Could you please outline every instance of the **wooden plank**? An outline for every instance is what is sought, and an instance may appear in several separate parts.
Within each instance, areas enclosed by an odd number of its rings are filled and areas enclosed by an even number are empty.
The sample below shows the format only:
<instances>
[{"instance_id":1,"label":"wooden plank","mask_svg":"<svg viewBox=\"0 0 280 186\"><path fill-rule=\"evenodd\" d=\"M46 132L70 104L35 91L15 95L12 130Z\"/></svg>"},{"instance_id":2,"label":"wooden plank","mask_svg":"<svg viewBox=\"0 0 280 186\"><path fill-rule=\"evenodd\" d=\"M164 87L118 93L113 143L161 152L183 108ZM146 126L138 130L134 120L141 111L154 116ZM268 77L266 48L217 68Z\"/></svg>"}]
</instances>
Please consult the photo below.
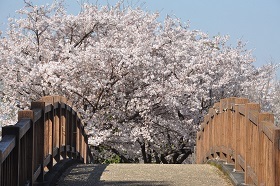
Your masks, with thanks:
<instances>
[{"instance_id":1,"label":"wooden plank","mask_svg":"<svg viewBox=\"0 0 280 186\"><path fill-rule=\"evenodd\" d=\"M88 145L86 144L88 144L86 136L84 138L85 145L84 143L85 146L84 151L84 164L87 164L89 162L88 159Z\"/></svg>"},{"instance_id":2,"label":"wooden plank","mask_svg":"<svg viewBox=\"0 0 280 186\"><path fill-rule=\"evenodd\" d=\"M227 147L226 147L223 145L222 144L219 148L219 150L221 153L228 154L228 150Z\"/></svg>"},{"instance_id":3,"label":"wooden plank","mask_svg":"<svg viewBox=\"0 0 280 186\"><path fill-rule=\"evenodd\" d=\"M38 167L42 170L36 172L40 175L33 175L33 178L38 181L41 182L45 181L44 180L44 167L43 167L45 156L45 150L44 152L45 146L45 141L47 141L47 139L45 139L45 109L46 103L41 101L34 101L36 102L31 102L31 110L35 111L34 112L34 117L37 115L39 119L34 123L34 149L35 147L34 151L35 157L34 155L35 160L34 171L36 166L37 167L40 166ZM38 111L38 110L42 110L39 112ZM37 112L38 114L35 114ZM40 114L39 114L40 112L42 113Z\"/></svg>"},{"instance_id":4,"label":"wooden plank","mask_svg":"<svg viewBox=\"0 0 280 186\"><path fill-rule=\"evenodd\" d=\"M53 143L54 139L54 113L53 104L52 106L52 110L48 113L49 115L48 123L49 127L49 136L48 134L49 141L48 146L49 144L48 151L51 156L50 163L48 163L48 169L51 170L53 166L53 155L54 141Z\"/></svg>"},{"instance_id":5,"label":"wooden plank","mask_svg":"<svg viewBox=\"0 0 280 186\"><path fill-rule=\"evenodd\" d=\"M76 131L77 131L76 140L76 149L77 153L80 152L80 123L81 125L80 120L77 116L77 124L76 128L77 126ZM78 153L76 157L78 158ZM198 160L197 158L196 160ZM197 140L198 142L198 139Z\"/></svg>"},{"instance_id":6,"label":"wooden plank","mask_svg":"<svg viewBox=\"0 0 280 186\"><path fill-rule=\"evenodd\" d=\"M53 109L57 109L58 108L60 103L59 102L55 102L54 104L53 102Z\"/></svg>"},{"instance_id":7,"label":"wooden plank","mask_svg":"<svg viewBox=\"0 0 280 186\"><path fill-rule=\"evenodd\" d=\"M67 100L66 104L71 107L72 107L73 103L71 101Z\"/></svg>"},{"instance_id":8,"label":"wooden plank","mask_svg":"<svg viewBox=\"0 0 280 186\"><path fill-rule=\"evenodd\" d=\"M258 125L258 119L259 111L254 110L250 110L248 114L248 118L253 124Z\"/></svg>"},{"instance_id":9,"label":"wooden plank","mask_svg":"<svg viewBox=\"0 0 280 186\"><path fill-rule=\"evenodd\" d=\"M19 139L21 139L27 132L30 128L31 126L31 119L21 119L20 121L16 123L17 124L13 126L20 128L19 129Z\"/></svg>"},{"instance_id":10,"label":"wooden plank","mask_svg":"<svg viewBox=\"0 0 280 186\"><path fill-rule=\"evenodd\" d=\"M63 97L61 97L60 102L65 104L66 106L67 102L67 98Z\"/></svg>"},{"instance_id":11,"label":"wooden plank","mask_svg":"<svg viewBox=\"0 0 280 186\"><path fill-rule=\"evenodd\" d=\"M273 158L275 162L275 185L280 185L280 181L279 177L280 173L280 128L278 127L277 127L274 132L274 143L275 141L274 147Z\"/></svg>"},{"instance_id":12,"label":"wooden plank","mask_svg":"<svg viewBox=\"0 0 280 186\"><path fill-rule=\"evenodd\" d=\"M66 104L62 102L63 103L59 103L61 104L61 108L65 109L66 108Z\"/></svg>"},{"instance_id":13,"label":"wooden plank","mask_svg":"<svg viewBox=\"0 0 280 186\"><path fill-rule=\"evenodd\" d=\"M234 112L237 110L237 106L238 108L238 112L240 112L240 107L242 111L242 105L244 106L245 104L249 102L250 101L246 98L235 98L237 99L232 99L231 105L233 113ZM244 110L244 114L243 114L244 116L245 112ZM245 108L243 109L245 110Z\"/></svg>"},{"instance_id":14,"label":"wooden plank","mask_svg":"<svg viewBox=\"0 0 280 186\"><path fill-rule=\"evenodd\" d=\"M238 155L237 158L237 160L240 166L245 170L245 162L244 157L243 159L241 155Z\"/></svg>"},{"instance_id":15,"label":"wooden plank","mask_svg":"<svg viewBox=\"0 0 280 186\"><path fill-rule=\"evenodd\" d=\"M47 156L44 160L44 165L43 163L44 167L48 165L50 163L52 156L50 153L48 156L47 154Z\"/></svg>"},{"instance_id":16,"label":"wooden plank","mask_svg":"<svg viewBox=\"0 0 280 186\"><path fill-rule=\"evenodd\" d=\"M262 130L263 132L268 138L272 143L273 140L273 124L268 122L262 122Z\"/></svg>"},{"instance_id":17,"label":"wooden plank","mask_svg":"<svg viewBox=\"0 0 280 186\"><path fill-rule=\"evenodd\" d=\"M197 133L197 140L200 140L202 135L202 132L200 131L198 132Z\"/></svg>"},{"instance_id":18,"label":"wooden plank","mask_svg":"<svg viewBox=\"0 0 280 186\"><path fill-rule=\"evenodd\" d=\"M34 114L32 110L21 110L23 111L18 111L18 121L20 121L22 119L33 119L33 116Z\"/></svg>"},{"instance_id":19,"label":"wooden plank","mask_svg":"<svg viewBox=\"0 0 280 186\"><path fill-rule=\"evenodd\" d=\"M53 98L53 102L55 103L58 102L56 103L61 103L61 99L64 97L58 95L54 95Z\"/></svg>"},{"instance_id":20,"label":"wooden plank","mask_svg":"<svg viewBox=\"0 0 280 186\"><path fill-rule=\"evenodd\" d=\"M66 105L63 103L61 103L60 117L61 133L61 144L63 148L61 151L62 158L65 159L66 159L66 154L67 150L66 152L67 138L67 129L68 127L66 122L66 118L67 114Z\"/></svg>"},{"instance_id":21,"label":"wooden plank","mask_svg":"<svg viewBox=\"0 0 280 186\"><path fill-rule=\"evenodd\" d=\"M76 111L72 108L72 114L73 116L76 115Z\"/></svg>"},{"instance_id":22,"label":"wooden plank","mask_svg":"<svg viewBox=\"0 0 280 186\"><path fill-rule=\"evenodd\" d=\"M55 102L57 103L57 108L53 107L55 108L53 112L53 120L54 118L53 125L53 156L56 162L60 161L60 153L61 155L59 148L61 144L61 138L60 140L61 134L61 128L60 119L61 113L60 104L59 102ZM56 149L57 151L54 150Z\"/></svg>"},{"instance_id":23,"label":"wooden plank","mask_svg":"<svg viewBox=\"0 0 280 186\"><path fill-rule=\"evenodd\" d=\"M52 96L45 96L41 98L40 101L42 101L46 103L46 105L51 104L55 103L54 102L54 97Z\"/></svg>"},{"instance_id":24,"label":"wooden plank","mask_svg":"<svg viewBox=\"0 0 280 186\"><path fill-rule=\"evenodd\" d=\"M37 179L41 173L42 167L40 164L35 171L33 177L34 180L32 182L34 183Z\"/></svg>"},{"instance_id":25,"label":"wooden plank","mask_svg":"<svg viewBox=\"0 0 280 186\"><path fill-rule=\"evenodd\" d=\"M220 103L218 102L219 103L215 103L213 107L215 115L216 113L217 115L220 111Z\"/></svg>"},{"instance_id":26,"label":"wooden plank","mask_svg":"<svg viewBox=\"0 0 280 186\"><path fill-rule=\"evenodd\" d=\"M212 108L210 108L209 111L209 115L211 119L213 119L215 115L215 110Z\"/></svg>"},{"instance_id":27,"label":"wooden plank","mask_svg":"<svg viewBox=\"0 0 280 186\"><path fill-rule=\"evenodd\" d=\"M207 124L203 123L200 125L200 131L204 131L205 125Z\"/></svg>"},{"instance_id":28,"label":"wooden plank","mask_svg":"<svg viewBox=\"0 0 280 186\"><path fill-rule=\"evenodd\" d=\"M235 148L236 139L234 137L236 132L234 122L234 113L230 107L231 107L231 105L235 100L236 99L232 97L227 99L227 105L228 109L225 111L224 112L224 122L227 126L227 130L226 131L227 133L225 137L227 149L228 149L227 160L228 163L233 163L233 157L234 155L232 150L231 149Z\"/></svg>"},{"instance_id":29,"label":"wooden plank","mask_svg":"<svg viewBox=\"0 0 280 186\"><path fill-rule=\"evenodd\" d=\"M45 106L45 113L51 112L53 107L53 105L51 104L49 104Z\"/></svg>"},{"instance_id":30,"label":"wooden plank","mask_svg":"<svg viewBox=\"0 0 280 186\"><path fill-rule=\"evenodd\" d=\"M208 124L210 119L210 117L208 113L205 117L204 115L204 123Z\"/></svg>"},{"instance_id":31,"label":"wooden plank","mask_svg":"<svg viewBox=\"0 0 280 186\"><path fill-rule=\"evenodd\" d=\"M259 154L258 153L258 146L259 142L258 133L259 133L257 128L258 124L258 116L257 116L260 111L260 105L256 103L247 103L246 105L245 118L246 116L245 127L245 168L246 166L245 173L245 183L248 184L253 184L252 179L250 179L249 172L246 167L250 166L253 170L257 170L257 164L255 160L256 160ZM250 120L250 115L252 118L256 117L256 124L254 123Z\"/></svg>"},{"instance_id":32,"label":"wooden plank","mask_svg":"<svg viewBox=\"0 0 280 186\"><path fill-rule=\"evenodd\" d=\"M258 177L254 171L250 166L247 166L248 175L251 179L255 185L258 185Z\"/></svg>"},{"instance_id":33,"label":"wooden plank","mask_svg":"<svg viewBox=\"0 0 280 186\"><path fill-rule=\"evenodd\" d=\"M242 104L241 106L240 104L238 109L240 114L245 115L245 105Z\"/></svg>"},{"instance_id":34,"label":"wooden plank","mask_svg":"<svg viewBox=\"0 0 280 186\"><path fill-rule=\"evenodd\" d=\"M3 136L1 141L0 142L0 163L2 164L9 155L14 148L15 148L16 142L16 137L13 135L7 135Z\"/></svg>"},{"instance_id":35,"label":"wooden plank","mask_svg":"<svg viewBox=\"0 0 280 186\"><path fill-rule=\"evenodd\" d=\"M72 112L72 110L71 106L67 105L66 106L66 110Z\"/></svg>"},{"instance_id":36,"label":"wooden plank","mask_svg":"<svg viewBox=\"0 0 280 186\"><path fill-rule=\"evenodd\" d=\"M39 108L35 114L33 110L18 111L18 118L19 122L15 125L19 125L26 126L25 130L21 127L19 128L21 128L19 132L19 138L21 138L25 137L26 138L21 140L26 142L22 144L24 144L21 148L21 153L20 157L24 157L24 161L21 160L21 163L20 174L25 176L22 176L22 181L27 180L28 180L32 181L34 172L35 162L36 156L35 158L34 146L35 142L34 137L34 116L36 116L37 117L35 122L39 120L41 117L41 111ZM28 127L21 122L25 120L29 121L28 122L30 127Z\"/></svg>"},{"instance_id":37,"label":"wooden plank","mask_svg":"<svg viewBox=\"0 0 280 186\"><path fill-rule=\"evenodd\" d=\"M70 145L66 145L66 152L70 152Z\"/></svg>"},{"instance_id":38,"label":"wooden plank","mask_svg":"<svg viewBox=\"0 0 280 186\"><path fill-rule=\"evenodd\" d=\"M65 152L66 150L66 146L64 145L60 147L61 151L61 152Z\"/></svg>"},{"instance_id":39,"label":"wooden plank","mask_svg":"<svg viewBox=\"0 0 280 186\"><path fill-rule=\"evenodd\" d=\"M31 102L31 110L42 109L40 110L45 109L45 103L40 101L34 101L36 102Z\"/></svg>"},{"instance_id":40,"label":"wooden plank","mask_svg":"<svg viewBox=\"0 0 280 186\"><path fill-rule=\"evenodd\" d=\"M15 148L14 146L12 153L11 151L11 156L8 156L7 159L12 162L12 170L11 170L13 173L9 175L13 177L11 178L17 183L15 184L20 184L20 156L20 144L19 131L19 127L14 125L12 126L6 126L2 128L3 136L10 135L14 135L15 137ZM25 169L24 171L26 171Z\"/></svg>"},{"instance_id":41,"label":"wooden plank","mask_svg":"<svg viewBox=\"0 0 280 186\"><path fill-rule=\"evenodd\" d=\"M235 151L237 151L233 149L229 149L229 150L231 154L231 158L235 160L236 162L236 155L235 157L236 153Z\"/></svg>"},{"instance_id":42,"label":"wooden plank","mask_svg":"<svg viewBox=\"0 0 280 186\"><path fill-rule=\"evenodd\" d=\"M56 156L58 153L59 148L55 147L53 149L53 156Z\"/></svg>"},{"instance_id":43,"label":"wooden plank","mask_svg":"<svg viewBox=\"0 0 280 186\"><path fill-rule=\"evenodd\" d=\"M237 99L243 99L241 98L233 97L229 97L228 100L227 105L227 109L231 111L232 112L234 112L234 106Z\"/></svg>"},{"instance_id":44,"label":"wooden plank","mask_svg":"<svg viewBox=\"0 0 280 186\"><path fill-rule=\"evenodd\" d=\"M268 165L268 159L272 159L269 157L273 154L269 152L269 143L271 143L272 138L267 136L270 136L268 132L269 131L264 132L264 126L266 126L273 125L274 121L274 115L270 113L260 113L259 116L259 145L260 143L259 147L258 166L257 174L258 176L258 181L260 184L260 185L265 183L268 184L267 181L267 174L271 174L268 171L272 169L273 168ZM275 184L278 185L280 184Z\"/></svg>"},{"instance_id":45,"label":"wooden plank","mask_svg":"<svg viewBox=\"0 0 280 186\"><path fill-rule=\"evenodd\" d=\"M35 109L31 110L33 111L33 123L36 123L42 116L42 109Z\"/></svg>"}]
</instances>

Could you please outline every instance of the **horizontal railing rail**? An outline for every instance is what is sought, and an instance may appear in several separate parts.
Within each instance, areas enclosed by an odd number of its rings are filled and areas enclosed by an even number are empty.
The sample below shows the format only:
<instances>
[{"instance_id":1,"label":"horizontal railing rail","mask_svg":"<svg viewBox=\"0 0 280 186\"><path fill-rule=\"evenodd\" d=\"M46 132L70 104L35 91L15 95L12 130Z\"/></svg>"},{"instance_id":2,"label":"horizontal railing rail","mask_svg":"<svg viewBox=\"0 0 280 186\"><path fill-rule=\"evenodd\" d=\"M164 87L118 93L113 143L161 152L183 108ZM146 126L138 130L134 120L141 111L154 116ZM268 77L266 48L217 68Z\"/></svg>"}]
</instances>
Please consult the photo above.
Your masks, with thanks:
<instances>
[{"instance_id":1,"label":"horizontal railing rail","mask_svg":"<svg viewBox=\"0 0 280 186\"><path fill-rule=\"evenodd\" d=\"M46 96L35 102L31 102L31 110L18 111L18 121L15 125L2 127L2 139L0 142L0 163L1 167L0 172L0 185L32 185L35 183L43 183L45 173L51 170L56 163L66 158L73 159L77 159L84 163L90 163L93 159L88 146L87 136L80 118L76 112L71 106L71 103L66 98L59 96Z\"/></svg>"},{"instance_id":2,"label":"horizontal railing rail","mask_svg":"<svg viewBox=\"0 0 280 186\"><path fill-rule=\"evenodd\" d=\"M228 163L234 163L235 171L243 171L245 175L245 183L251 185L263 185L276 186L280 185L280 129L274 125L274 118L273 114L260 112L260 104L249 103L248 99L240 98L228 98L222 100L209 110L209 113L205 116L204 121L201 125L201 129L197 134L197 163L205 163L211 159L220 159L225 161Z\"/></svg>"}]
</instances>

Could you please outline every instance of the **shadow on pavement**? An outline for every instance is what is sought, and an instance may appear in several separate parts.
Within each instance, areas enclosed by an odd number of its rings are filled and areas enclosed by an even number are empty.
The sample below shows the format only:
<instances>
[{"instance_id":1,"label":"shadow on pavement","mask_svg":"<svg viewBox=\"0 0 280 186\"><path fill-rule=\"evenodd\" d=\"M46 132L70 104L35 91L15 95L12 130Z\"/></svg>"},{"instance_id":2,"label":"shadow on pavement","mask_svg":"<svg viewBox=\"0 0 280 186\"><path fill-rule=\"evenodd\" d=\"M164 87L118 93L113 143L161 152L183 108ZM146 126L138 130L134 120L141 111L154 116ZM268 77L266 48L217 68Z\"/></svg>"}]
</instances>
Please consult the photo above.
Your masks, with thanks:
<instances>
[{"instance_id":1,"label":"shadow on pavement","mask_svg":"<svg viewBox=\"0 0 280 186\"><path fill-rule=\"evenodd\" d=\"M77 164L67 169L62 175L56 185L69 186L122 186L168 186L169 184L161 182L153 181L101 181L102 172L103 173L108 165L104 164L91 164L87 165L81 164Z\"/></svg>"},{"instance_id":2,"label":"shadow on pavement","mask_svg":"<svg viewBox=\"0 0 280 186\"><path fill-rule=\"evenodd\" d=\"M102 174L108 165L102 164L86 164L88 165L82 164L78 164L76 165L71 167L64 172L57 183L55 184L58 185L65 185L69 186L80 185L97 185L99 182Z\"/></svg>"},{"instance_id":3,"label":"shadow on pavement","mask_svg":"<svg viewBox=\"0 0 280 186\"><path fill-rule=\"evenodd\" d=\"M102 182L103 181L99 182L96 186L169 186L169 184L161 183L163 182L151 181L110 181Z\"/></svg>"}]
</instances>

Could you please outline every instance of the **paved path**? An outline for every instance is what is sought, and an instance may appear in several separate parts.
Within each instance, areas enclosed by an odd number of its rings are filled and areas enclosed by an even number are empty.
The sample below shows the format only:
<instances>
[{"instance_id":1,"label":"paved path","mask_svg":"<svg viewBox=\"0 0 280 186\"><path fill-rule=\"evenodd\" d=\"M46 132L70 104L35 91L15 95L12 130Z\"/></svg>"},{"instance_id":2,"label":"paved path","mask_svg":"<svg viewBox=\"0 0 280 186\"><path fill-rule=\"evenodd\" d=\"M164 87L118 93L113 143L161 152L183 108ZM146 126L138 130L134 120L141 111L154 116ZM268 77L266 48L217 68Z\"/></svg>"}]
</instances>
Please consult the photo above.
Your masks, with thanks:
<instances>
[{"instance_id":1,"label":"paved path","mask_svg":"<svg viewBox=\"0 0 280 186\"><path fill-rule=\"evenodd\" d=\"M200 165L188 164L173 164L169 165L165 164L121 164L99 165L90 164L90 165L77 164L67 169L60 178L57 185L68 186L74 186L78 185L85 186L93 185L98 186L230 186L232 185L225 175L215 167L207 164Z\"/></svg>"}]
</instances>

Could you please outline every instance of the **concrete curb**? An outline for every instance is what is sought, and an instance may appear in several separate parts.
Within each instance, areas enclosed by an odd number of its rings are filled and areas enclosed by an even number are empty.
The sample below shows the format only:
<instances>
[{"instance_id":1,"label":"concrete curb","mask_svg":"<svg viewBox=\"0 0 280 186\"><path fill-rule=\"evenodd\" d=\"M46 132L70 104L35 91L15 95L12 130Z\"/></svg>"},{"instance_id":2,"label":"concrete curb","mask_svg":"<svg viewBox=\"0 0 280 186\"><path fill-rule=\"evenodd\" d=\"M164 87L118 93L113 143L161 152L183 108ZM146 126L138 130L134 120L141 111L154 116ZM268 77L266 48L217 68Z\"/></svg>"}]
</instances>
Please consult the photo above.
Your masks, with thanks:
<instances>
[{"instance_id":1,"label":"concrete curb","mask_svg":"<svg viewBox=\"0 0 280 186\"><path fill-rule=\"evenodd\" d=\"M55 185L58 180L61 176L66 170L67 169L71 166L75 164L81 163L80 161L73 159L66 159L59 162L60 163L55 164L51 171L50 171L44 176L44 180L45 180L43 184L44 186L48 186Z\"/></svg>"},{"instance_id":2,"label":"concrete curb","mask_svg":"<svg viewBox=\"0 0 280 186\"><path fill-rule=\"evenodd\" d=\"M215 166L221 170L226 176L228 176L234 186L246 186L244 176L244 172L239 171L235 172L234 169L234 164L226 163L225 161L217 160L212 159L214 160L209 160L207 163Z\"/></svg>"}]
</instances>

